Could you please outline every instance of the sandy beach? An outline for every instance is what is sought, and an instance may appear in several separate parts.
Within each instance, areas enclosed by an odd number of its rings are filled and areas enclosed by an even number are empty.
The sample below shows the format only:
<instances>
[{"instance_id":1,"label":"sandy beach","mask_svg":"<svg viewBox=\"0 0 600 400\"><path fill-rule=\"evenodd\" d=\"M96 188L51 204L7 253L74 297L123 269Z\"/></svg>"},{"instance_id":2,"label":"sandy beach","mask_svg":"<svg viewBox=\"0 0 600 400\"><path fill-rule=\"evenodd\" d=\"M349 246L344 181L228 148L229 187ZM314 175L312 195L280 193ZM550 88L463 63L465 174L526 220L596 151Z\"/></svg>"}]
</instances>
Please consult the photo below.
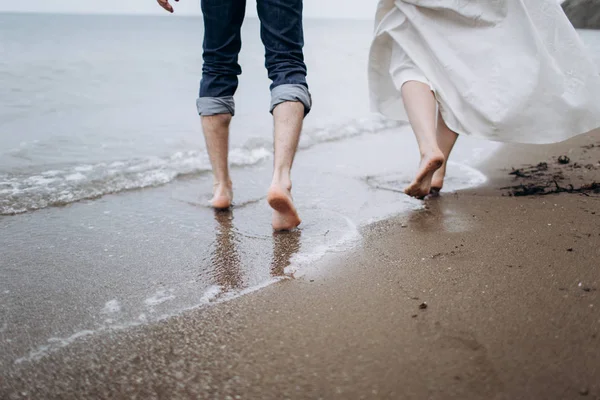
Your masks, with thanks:
<instances>
[{"instance_id":1,"label":"sandy beach","mask_svg":"<svg viewBox=\"0 0 600 400\"><path fill-rule=\"evenodd\" d=\"M0 8L0 46L7 61L0 64L0 171L0 399L600 399L600 129L559 144L543 146L507 144L462 136L452 154L442 196L419 201L403 194L419 164L417 144L408 124L371 113L367 77L375 3L305 0L305 55L314 106L304 123L292 174L294 201L303 222L294 232L274 233L266 195L273 168L273 119L268 111L271 100L260 22L249 2L239 62L243 68L229 140L229 157L234 187L234 207L217 213L208 205L213 187L210 162L195 103L202 70L204 24L197 4L178 2L175 15L142 15L144 10L159 12L158 4L135 0L120 5L97 1L75 2L66 14L46 14L39 11L62 12L55 4L34 0ZM577 127L592 108L596 90L575 75L578 65L554 66L579 57L533 58L531 70L541 61L562 75L537 82L541 101L513 101L503 82L518 83L521 69L517 48L508 50L508 62L495 88L479 92L496 94L500 102L486 96L474 105L498 104L497 111L471 134L488 130L487 122L505 114L512 139L549 138L552 129L583 130L596 122ZM527 118L539 104L558 99L585 84L589 107L571 101ZM577 31L596 63L600 65L600 32ZM458 82L481 77L475 68L449 85L466 99L478 87ZM548 31L549 49L561 48L559 28ZM560 129L561 110L573 106L574 113ZM474 43L482 51L498 47L493 40ZM116 11L121 6L132 14L105 15L101 9ZM473 58L487 72L491 59ZM521 55L541 54L527 46Z\"/></svg>"},{"instance_id":2,"label":"sandy beach","mask_svg":"<svg viewBox=\"0 0 600 400\"><path fill-rule=\"evenodd\" d=\"M482 165L473 159L469 165L488 177L484 184L420 202L409 200L395 191L404 178L385 133L331 144L299 154L296 182L306 228L295 235L271 236L259 222L269 216L254 182L268 179L268 167L239 171L241 206L229 216L198 217L189 217L195 194L210 182L194 179L147 191L126 193L70 206L69 214L74 221L94 220L94 230L109 236L127 228L96 217L108 209L130 216L123 224L137 227L140 237L124 234L120 241L125 258L111 265L94 254L97 237L80 236L76 251L66 254L58 247L45 259L8 250L12 262L24 258L36 273L50 267L72 273L78 261L87 265L78 285L87 290L85 275L96 292L78 295L77 283L65 288L56 274L40 280L37 294L3 303L3 312L11 318L2 328L1 399L74 398L340 399L533 399L600 398L600 269L600 194L600 131L552 146L505 145ZM259 290L208 306L197 306L172 316L118 329L108 323L94 333L68 336L76 331L84 332L93 297L98 297L96 308L105 303L104 285L113 285L105 271L117 270L122 294L134 297L148 284L135 279L145 267L172 281L191 280L195 261L214 257L220 260L212 272L222 287L252 288L252 283L278 281ZM181 243L178 222L186 220L191 225L213 223L214 242L204 250L190 251L190 245L198 236ZM55 227L54 237L61 237L69 223L57 208L30 214L28 223ZM7 217L0 219L3 231L3 248L12 249L28 230ZM300 250L328 240L343 245L301 264L294 256ZM162 305L193 298L180 287L171 293L167 281L164 292L148 303L159 310ZM140 232L138 221L183 201L189 205L171 208L170 218ZM58 329L71 341L44 351L34 345ZM15 326L39 322L38 331L29 328L29 339ZM7 312L33 303L38 314ZM311 201L338 205L333 209L310 207ZM328 173L319 163L329 151ZM361 165L351 163L358 151L362 154ZM72 307L75 314L61 312L55 307ZM204 299L207 305L219 300L218 295ZM131 308L122 298L114 307ZM467 154L476 153L470 141ZM369 152L369 144L381 152ZM248 265L264 265L250 270Z\"/></svg>"}]
</instances>

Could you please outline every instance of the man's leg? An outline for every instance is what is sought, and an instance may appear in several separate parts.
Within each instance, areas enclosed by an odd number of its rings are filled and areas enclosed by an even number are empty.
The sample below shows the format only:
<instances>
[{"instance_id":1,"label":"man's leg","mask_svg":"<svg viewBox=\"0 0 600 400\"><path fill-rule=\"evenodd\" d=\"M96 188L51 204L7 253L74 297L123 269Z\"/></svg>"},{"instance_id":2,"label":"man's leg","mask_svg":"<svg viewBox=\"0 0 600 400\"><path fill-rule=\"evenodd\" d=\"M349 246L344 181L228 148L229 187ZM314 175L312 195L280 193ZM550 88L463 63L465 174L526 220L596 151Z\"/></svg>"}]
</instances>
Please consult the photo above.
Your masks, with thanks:
<instances>
[{"instance_id":1,"label":"man's leg","mask_svg":"<svg viewBox=\"0 0 600 400\"><path fill-rule=\"evenodd\" d=\"M272 81L271 90L272 98L271 109L274 119L274 169L272 182L268 194L268 202L274 211L272 225L275 230L291 230L301 223L291 196L291 170L299 139L304 117L310 111L311 100L306 81L306 69L303 56L302 0L257 0L258 15L261 21L261 36L266 52L265 65Z\"/></svg>"},{"instance_id":2,"label":"man's leg","mask_svg":"<svg viewBox=\"0 0 600 400\"><path fill-rule=\"evenodd\" d=\"M273 111L274 119L274 168L272 181L267 198L270 205L274 209L272 223L274 230L289 230L298 226L301 222L292 200L291 191L292 187L291 176L291 169L298 144L305 111L303 104L298 102L286 101L276 106Z\"/></svg>"},{"instance_id":3,"label":"man's leg","mask_svg":"<svg viewBox=\"0 0 600 400\"><path fill-rule=\"evenodd\" d=\"M197 104L199 114L201 118L207 149L212 167L214 178L213 198L210 204L217 209L225 209L230 207L233 198L232 185L229 173L228 160L229 124L235 112L233 96L237 88L238 82L237 76L242 73L238 61L238 55L241 48L241 28L244 18L246 0L202 0L201 4L204 18L203 67L203 72Z\"/></svg>"},{"instance_id":4,"label":"man's leg","mask_svg":"<svg viewBox=\"0 0 600 400\"><path fill-rule=\"evenodd\" d=\"M219 114L217 115L201 116L201 120L207 149L213 172L213 197L210 202L213 208L222 210L231 207L233 196L232 182L229 174L228 155L229 133L229 126L232 116L231 114Z\"/></svg>"}]
</instances>

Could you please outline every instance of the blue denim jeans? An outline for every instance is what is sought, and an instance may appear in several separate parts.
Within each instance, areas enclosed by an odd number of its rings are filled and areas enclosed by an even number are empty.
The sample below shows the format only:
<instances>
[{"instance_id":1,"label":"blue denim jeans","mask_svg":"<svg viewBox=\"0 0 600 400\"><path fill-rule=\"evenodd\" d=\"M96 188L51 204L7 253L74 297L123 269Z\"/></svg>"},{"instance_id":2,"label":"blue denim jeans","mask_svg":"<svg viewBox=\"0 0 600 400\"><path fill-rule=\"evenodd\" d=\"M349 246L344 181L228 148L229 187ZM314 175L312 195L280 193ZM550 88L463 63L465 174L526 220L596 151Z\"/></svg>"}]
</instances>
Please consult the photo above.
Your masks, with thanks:
<instances>
[{"instance_id":1,"label":"blue denim jeans","mask_svg":"<svg viewBox=\"0 0 600 400\"><path fill-rule=\"evenodd\" d=\"M246 0L202 0L201 4L204 18L203 70L197 107L200 115L235 114L234 96L238 85L238 76L242 71L237 59L241 48L241 27L245 16ZM304 62L303 49L304 44L302 18L303 0L257 0L257 10L261 25L261 37L265 50L265 64L271 82L271 113L278 104L288 101L301 102L305 108L305 114L309 113L312 103L306 80L307 69Z\"/></svg>"}]
</instances>

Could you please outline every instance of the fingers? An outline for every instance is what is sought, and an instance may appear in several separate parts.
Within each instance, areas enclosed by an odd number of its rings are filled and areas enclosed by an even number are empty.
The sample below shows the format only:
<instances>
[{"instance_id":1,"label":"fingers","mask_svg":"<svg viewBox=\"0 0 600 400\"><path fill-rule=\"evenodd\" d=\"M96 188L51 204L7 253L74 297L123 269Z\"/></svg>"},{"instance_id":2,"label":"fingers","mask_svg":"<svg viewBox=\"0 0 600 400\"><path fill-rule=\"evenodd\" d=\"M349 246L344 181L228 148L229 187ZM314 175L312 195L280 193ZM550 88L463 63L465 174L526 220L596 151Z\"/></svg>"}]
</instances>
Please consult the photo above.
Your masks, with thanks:
<instances>
[{"instance_id":1,"label":"fingers","mask_svg":"<svg viewBox=\"0 0 600 400\"><path fill-rule=\"evenodd\" d=\"M158 3L162 8L171 13L173 13L173 8L169 2L168 0L157 0ZM177 1L179 0L175 0Z\"/></svg>"}]
</instances>

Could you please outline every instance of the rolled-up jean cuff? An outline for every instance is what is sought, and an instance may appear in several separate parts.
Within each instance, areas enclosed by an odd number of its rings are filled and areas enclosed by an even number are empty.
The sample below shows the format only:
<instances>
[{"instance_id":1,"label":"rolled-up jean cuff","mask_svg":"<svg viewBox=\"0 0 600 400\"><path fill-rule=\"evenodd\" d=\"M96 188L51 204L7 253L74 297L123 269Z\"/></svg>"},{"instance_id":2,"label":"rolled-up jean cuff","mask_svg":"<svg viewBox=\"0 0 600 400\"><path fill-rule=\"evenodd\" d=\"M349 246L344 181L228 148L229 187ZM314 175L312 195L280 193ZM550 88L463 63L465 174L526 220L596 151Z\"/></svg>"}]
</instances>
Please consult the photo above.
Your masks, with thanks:
<instances>
[{"instance_id":1,"label":"rolled-up jean cuff","mask_svg":"<svg viewBox=\"0 0 600 400\"><path fill-rule=\"evenodd\" d=\"M299 102L303 104L305 108L305 116L310 112L312 105L312 99L307 87L300 84L283 84L272 89L271 94L271 101L270 112L272 113L276 106L282 103L290 101L295 102Z\"/></svg>"},{"instance_id":2,"label":"rolled-up jean cuff","mask_svg":"<svg viewBox=\"0 0 600 400\"><path fill-rule=\"evenodd\" d=\"M234 99L231 95L227 97L199 97L196 102L198 114L202 116L208 116L222 114L230 114L233 116L235 112L235 106Z\"/></svg>"}]
</instances>

